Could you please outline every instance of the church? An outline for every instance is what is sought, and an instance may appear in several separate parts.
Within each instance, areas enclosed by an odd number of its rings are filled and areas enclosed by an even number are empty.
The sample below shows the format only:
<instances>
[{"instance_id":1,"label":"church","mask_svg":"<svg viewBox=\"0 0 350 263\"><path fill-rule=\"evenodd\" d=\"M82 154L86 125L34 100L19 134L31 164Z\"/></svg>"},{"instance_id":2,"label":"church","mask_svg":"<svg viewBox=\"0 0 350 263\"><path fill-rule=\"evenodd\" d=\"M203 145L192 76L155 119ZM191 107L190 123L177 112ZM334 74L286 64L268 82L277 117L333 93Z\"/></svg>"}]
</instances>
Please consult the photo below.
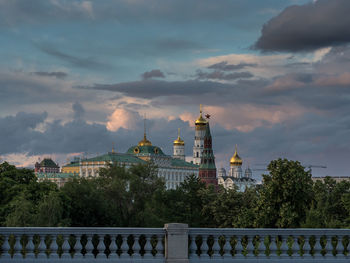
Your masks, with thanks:
<instances>
[{"instance_id":1,"label":"church","mask_svg":"<svg viewBox=\"0 0 350 263\"><path fill-rule=\"evenodd\" d=\"M219 169L218 174L215 163L215 156L212 147L212 139L209 122L210 115L208 114L203 117L202 105L200 108L199 117L195 121L195 129L193 149L193 158L191 162L186 161L185 156L185 142L180 136L180 128L178 131L178 136L173 142L173 155L166 155L159 146L154 145L147 137L145 124L143 137L138 143L132 146L124 153L116 152L113 148L111 152L91 158L77 159L63 166L60 172L46 174L40 171L36 173L40 180L51 180L57 183L61 186L70 178L77 177L94 177L99 176L99 169L105 167L112 162L129 168L133 165L144 164L151 161L157 166L157 176L163 178L167 189L176 189L186 178L192 174L199 178L208 185L213 184L216 188L219 184L228 189L233 188L235 184L241 192L247 187L254 185L255 181L252 177L252 172L249 167L242 174L242 160L238 155L236 146L235 152L230 161L230 170L227 176L224 168Z\"/></svg>"}]
</instances>

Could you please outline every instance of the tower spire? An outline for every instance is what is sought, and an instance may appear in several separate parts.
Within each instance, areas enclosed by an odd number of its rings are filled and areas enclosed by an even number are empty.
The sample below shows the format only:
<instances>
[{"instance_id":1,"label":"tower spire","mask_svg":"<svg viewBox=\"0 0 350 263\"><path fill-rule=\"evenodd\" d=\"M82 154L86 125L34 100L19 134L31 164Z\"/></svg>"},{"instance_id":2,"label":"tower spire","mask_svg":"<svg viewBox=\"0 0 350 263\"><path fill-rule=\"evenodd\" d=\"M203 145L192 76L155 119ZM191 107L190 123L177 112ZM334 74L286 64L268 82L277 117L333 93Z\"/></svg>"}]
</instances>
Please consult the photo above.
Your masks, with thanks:
<instances>
[{"instance_id":1,"label":"tower spire","mask_svg":"<svg viewBox=\"0 0 350 263\"><path fill-rule=\"evenodd\" d=\"M146 139L146 114L144 114L144 139Z\"/></svg>"},{"instance_id":2,"label":"tower spire","mask_svg":"<svg viewBox=\"0 0 350 263\"><path fill-rule=\"evenodd\" d=\"M144 114L144 135L143 140L141 140L138 144L138 146L152 146L152 143L147 139L146 134L146 114Z\"/></svg>"},{"instance_id":3,"label":"tower spire","mask_svg":"<svg viewBox=\"0 0 350 263\"><path fill-rule=\"evenodd\" d=\"M178 140L180 137L180 128L178 128Z\"/></svg>"}]
</instances>

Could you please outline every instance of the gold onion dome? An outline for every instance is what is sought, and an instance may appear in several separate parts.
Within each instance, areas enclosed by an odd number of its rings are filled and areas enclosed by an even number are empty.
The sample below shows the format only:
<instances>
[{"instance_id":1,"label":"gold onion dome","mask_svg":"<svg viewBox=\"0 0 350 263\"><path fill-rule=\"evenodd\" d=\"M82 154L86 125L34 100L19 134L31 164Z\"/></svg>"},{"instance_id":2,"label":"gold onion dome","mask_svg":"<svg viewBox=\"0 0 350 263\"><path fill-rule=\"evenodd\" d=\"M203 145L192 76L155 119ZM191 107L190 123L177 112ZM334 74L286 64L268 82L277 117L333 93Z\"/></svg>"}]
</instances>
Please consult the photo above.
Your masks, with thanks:
<instances>
[{"instance_id":1,"label":"gold onion dome","mask_svg":"<svg viewBox=\"0 0 350 263\"><path fill-rule=\"evenodd\" d=\"M230 160L230 164L233 165L237 166L241 166L243 161L242 160L239 156L237 152L237 145L235 148L235 152L231 159Z\"/></svg>"},{"instance_id":2,"label":"gold onion dome","mask_svg":"<svg viewBox=\"0 0 350 263\"><path fill-rule=\"evenodd\" d=\"M152 143L146 138L146 134L144 134L144 136L143 140L141 140L138 144L138 146L152 146Z\"/></svg>"},{"instance_id":3,"label":"gold onion dome","mask_svg":"<svg viewBox=\"0 0 350 263\"><path fill-rule=\"evenodd\" d=\"M202 125L207 124L207 120L204 119L202 115L202 105L200 105L200 115L196 121L195 122L196 126L198 123L198 125Z\"/></svg>"},{"instance_id":4,"label":"gold onion dome","mask_svg":"<svg viewBox=\"0 0 350 263\"><path fill-rule=\"evenodd\" d=\"M180 138L180 129L178 129L178 136L176 140L174 140L174 145L184 146L185 142Z\"/></svg>"}]
</instances>

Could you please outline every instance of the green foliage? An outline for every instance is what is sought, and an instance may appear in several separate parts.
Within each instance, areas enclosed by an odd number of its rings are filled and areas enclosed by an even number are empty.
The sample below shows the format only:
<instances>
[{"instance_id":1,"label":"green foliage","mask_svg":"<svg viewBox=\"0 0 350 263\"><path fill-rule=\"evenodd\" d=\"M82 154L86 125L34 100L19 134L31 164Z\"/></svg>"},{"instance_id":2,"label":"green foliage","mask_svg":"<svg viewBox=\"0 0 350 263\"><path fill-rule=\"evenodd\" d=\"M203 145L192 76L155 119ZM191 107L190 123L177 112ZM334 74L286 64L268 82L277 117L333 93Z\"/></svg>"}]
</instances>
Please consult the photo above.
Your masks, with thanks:
<instances>
[{"instance_id":1,"label":"green foliage","mask_svg":"<svg viewBox=\"0 0 350 263\"><path fill-rule=\"evenodd\" d=\"M157 178L157 168L151 163L126 168L114 163L100 170L100 176L95 178L80 178L69 181L59 189L53 182L37 182L33 171L26 169L19 169L7 163L0 164L0 226L74 226L87 227L91 226L146 227L162 227L165 223L176 222L187 223L191 227L233 227L237 228L268 227L350 227L350 182L337 183L330 177L312 184L311 175L297 162L279 159L271 162L268 167L270 174L263 176L263 184L240 192L236 189L226 190L221 187L208 187L195 176L189 176L176 190L166 190L163 178Z\"/></svg>"},{"instance_id":2,"label":"green foliage","mask_svg":"<svg viewBox=\"0 0 350 263\"><path fill-rule=\"evenodd\" d=\"M267 175L263 175L263 184L259 192L259 196L256 209L257 218L256 219L255 225L261 227L278 227L282 228L291 227L300 227L301 222L305 220L306 214L310 206L312 199L312 182L310 172L304 170L304 168L299 162L291 161L284 159L279 159L270 162L268 166L269 174Z\"/></svg>"},{"instance_id":3,"label":"green foliage","mask_svg":"<svg viewBox=\"0 0 350 263\"><path fill-rule=\"evenodd\" d=\"M237 189L233 189L227 190L223 189L218 193L216 198L211 202L207 203L206 207L207 206L214 220L216 227L225 227L229 228L231 227L240 228L244 227L245 228L254 227L255 214L254 209L256 205L257 199L257 193L255 188L251 188L243 192L238 192Z\"/></svg>"}]
</instances>

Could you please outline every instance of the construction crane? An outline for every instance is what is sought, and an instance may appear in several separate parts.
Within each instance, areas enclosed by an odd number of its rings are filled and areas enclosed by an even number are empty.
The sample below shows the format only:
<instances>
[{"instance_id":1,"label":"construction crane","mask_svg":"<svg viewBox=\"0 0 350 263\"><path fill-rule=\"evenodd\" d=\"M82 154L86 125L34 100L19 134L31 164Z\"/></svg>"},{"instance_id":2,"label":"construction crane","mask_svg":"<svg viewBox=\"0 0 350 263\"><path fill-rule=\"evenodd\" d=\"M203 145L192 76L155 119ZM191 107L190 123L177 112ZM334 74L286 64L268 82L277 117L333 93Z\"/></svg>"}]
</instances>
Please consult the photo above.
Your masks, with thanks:
<instances>
[{"instance_id":1,"label":"construction crane","mask_svg":"<svg viewBox=\"0 0 350 263\"><path fill-rule=\"evenodd\" d=\"M313 165L307 164L309 165L302 165L306 168L308 168L312 176L312 168L320 168L325 169L328 167L324 165Z\"/></svg>"}]
</instances>

